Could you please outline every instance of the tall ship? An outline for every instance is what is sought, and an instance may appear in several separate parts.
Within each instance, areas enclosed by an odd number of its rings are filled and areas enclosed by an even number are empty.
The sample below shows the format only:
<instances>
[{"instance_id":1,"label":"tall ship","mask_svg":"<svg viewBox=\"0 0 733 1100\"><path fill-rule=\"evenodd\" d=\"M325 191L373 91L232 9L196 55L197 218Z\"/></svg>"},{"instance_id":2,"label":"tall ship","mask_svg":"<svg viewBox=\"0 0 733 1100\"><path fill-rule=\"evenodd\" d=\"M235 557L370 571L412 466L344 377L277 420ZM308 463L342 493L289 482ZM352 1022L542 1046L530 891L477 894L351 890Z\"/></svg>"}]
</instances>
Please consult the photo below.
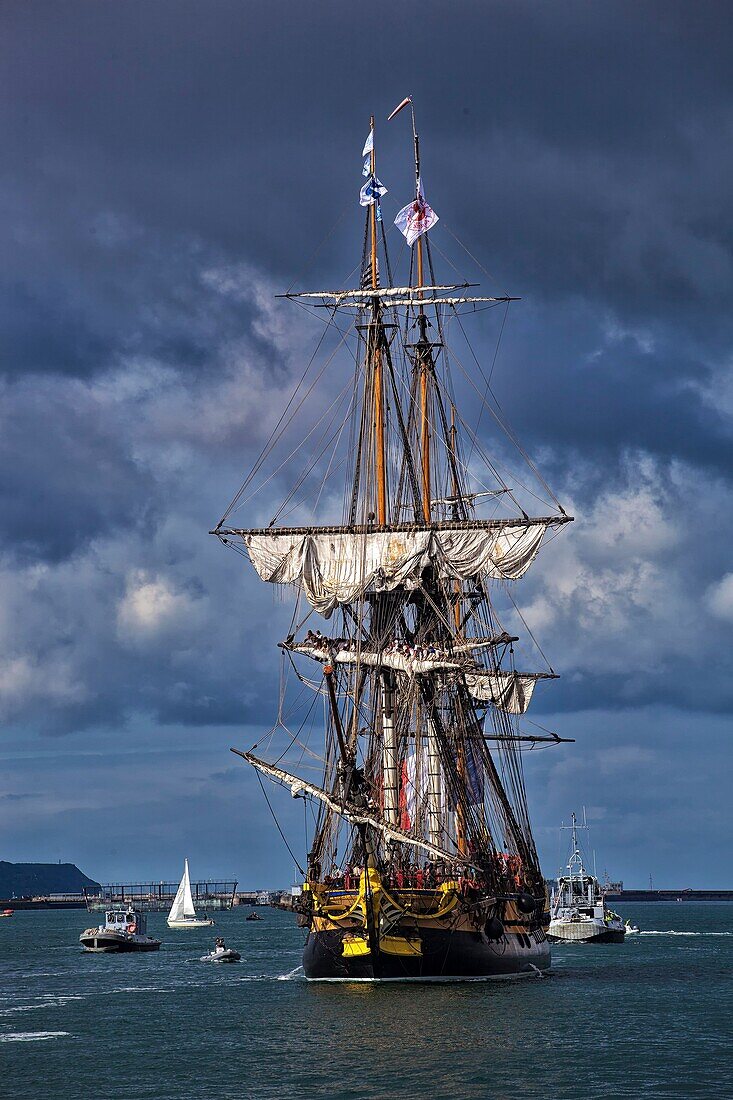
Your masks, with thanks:
<instances>
[{"instance_id":1,"label":"tall ship","mask_svg":"<svg viewBox=\"0 0 733 1100\"><path fill-rule=\"evenodd\" d=\"M505 423L486 370L467 342L464 315L497 308L502 326L514 297L476 293L477 284L438 281L429 236L439 217L426 201L414 109L409 97L389 117L410 109L415 173L413 198L395 217L400 256L391 256L381 208L387 189L377 176L374 117L364 146L360 200L366 214L361 258L344 290L290 291L285 296L325 323L318 343L327 365L336 363L336 380L326 381L321 368L308 367L249 476L212 534L247 557L261 580L295 590L291 629L281 644L281 688L275 724L249 751L233 749L263 777L306 801L307 854L297 906L299 923L307 930L302 966L308 979L378 979L515 978L549 968L549 905L530 823L523 770L523 752L565 739L548 732L526 733L521 722L537 684L556 675L549 665L538 672L514 661L518 635L502 625L502 601L517 624L522 619L512 597L513 582L523 578L544 543L571 520ZM503 446L522 457L522 475L508 474L503 455L486 455L478 429L492 419ZM252 507L260 525L235 526L246 504ZM280 508L272 508L273 489L290 473ZM315 427L302 416L306 400L315 405Z\"/></svg>"},{"instance_id":2,"label":"tall ship","mask_svg":"<svg viewBox=\"0 0 733 1100\"><path fill-rule=\"evenodd\" d=\"M581 943L622 943L628 931L638 932L638 928L626 925L620 916L608 907L604 892L596 876L586 872L584 865L577 834L579 826L574 812L571 818L571 853L567 867L567 874L559 876L551 898L551 918L548 933L551 942Z\"/></svg>"}]
</instances>

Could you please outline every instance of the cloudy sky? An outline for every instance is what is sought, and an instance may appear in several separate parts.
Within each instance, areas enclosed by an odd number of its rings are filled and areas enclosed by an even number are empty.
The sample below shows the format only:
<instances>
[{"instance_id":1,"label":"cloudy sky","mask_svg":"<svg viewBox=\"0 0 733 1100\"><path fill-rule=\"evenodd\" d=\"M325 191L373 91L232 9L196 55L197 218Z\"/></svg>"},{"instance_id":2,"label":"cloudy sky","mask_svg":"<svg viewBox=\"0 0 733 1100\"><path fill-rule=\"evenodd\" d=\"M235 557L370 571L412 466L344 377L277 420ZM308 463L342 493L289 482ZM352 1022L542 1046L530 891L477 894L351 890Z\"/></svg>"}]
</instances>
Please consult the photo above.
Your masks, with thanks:
<instances>
[{"instance_id":1,"label":"cloudy sky","mask_svg":"<svg viewBox=\"0 0 733 1100\"><path fill-rule=\"evenodd\" d=\"M361 253L360 152L372 110L380 121L409 92L418 109L427 195L442 217L431 237L442 269L523 297L510 314L492 379L498 401L576 522L546 548L517 598L561 679L538 694L537 720L578 741L526 757L533 818L546 872L558 868L558 823L586 805L599 869L641 886L731 886L731 713L733 709L733 480L732 265L733 57L730 9L726 3L412 3L82 2L15 0L0 11L0 170L2 429L0 436L0 859L74 861L96 878L175 877L186 853L195 875L236 875L245 885L287 884L293 871L255 780L228 752L230 744L246 747L274 721L279 669L276 645L288 627L290 609L254 580L251 568L208 535L255 457L315 346L318 330L306 315L273 295L292 284L329 285L349 277ZM378 131L387 223L409 196L410 163L406 120ZM474 334L479 355L493 357L497 321L480 319ZM287 836L301 844L301 809L282 803ZM488 416L480 429L487 450L497 445Z\"/></svg>"}]
</instances>

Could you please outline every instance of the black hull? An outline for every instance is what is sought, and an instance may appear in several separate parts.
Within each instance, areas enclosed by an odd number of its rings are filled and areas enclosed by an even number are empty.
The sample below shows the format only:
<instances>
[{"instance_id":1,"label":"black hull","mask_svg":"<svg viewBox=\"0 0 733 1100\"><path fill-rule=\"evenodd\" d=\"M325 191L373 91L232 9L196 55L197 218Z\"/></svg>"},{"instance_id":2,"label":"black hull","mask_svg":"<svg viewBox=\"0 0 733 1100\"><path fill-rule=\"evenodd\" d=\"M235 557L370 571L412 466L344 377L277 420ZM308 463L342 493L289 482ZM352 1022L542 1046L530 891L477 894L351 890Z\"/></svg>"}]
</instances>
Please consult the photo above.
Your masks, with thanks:
<instances>
[{"instance_id":1,"label":"black hull","mask_svg":"<svg viewBox=\"0 0 733 1100\"><path fill-rule=\"evenodd\" d=\"M539 943L533 935L520 937L509 932L498 941L489 941L482 932L475 932L435 929L421 929L422 952L420 956L398 956L380 952L375 960L371 955L345 958L342 953L342 931L311 931L306 942L303 958L304 975L310 980L390 980L407 979L438 980L484 978L515 978L532 975L549 968L551 962L549 945L543 935Z\"/></svg>"}]
</instances>

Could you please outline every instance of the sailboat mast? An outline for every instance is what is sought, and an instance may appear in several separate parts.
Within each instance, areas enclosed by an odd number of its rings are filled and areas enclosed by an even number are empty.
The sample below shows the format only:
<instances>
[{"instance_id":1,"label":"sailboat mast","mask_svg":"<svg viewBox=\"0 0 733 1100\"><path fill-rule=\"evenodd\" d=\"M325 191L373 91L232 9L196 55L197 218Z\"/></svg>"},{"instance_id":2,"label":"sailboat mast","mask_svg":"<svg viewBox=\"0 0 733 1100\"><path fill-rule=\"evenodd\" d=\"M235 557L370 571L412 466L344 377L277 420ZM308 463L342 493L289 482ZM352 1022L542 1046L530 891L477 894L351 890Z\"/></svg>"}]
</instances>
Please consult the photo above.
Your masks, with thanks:
<instances>
[{"instance_id":1,"label":"sailboat mast","mask_svg":"<svg viewBox=\"0 0 733 1100\"><path fill-rule=\"evenodd\" d=\"M453 498L452 511L452 518L458 519L459 515L458 501L460 492L460 487L457 476L456 455L457 448L456 441L455 407L452 401L450 407L451 413L449 443L449 452L451 472L451 494ZM460 638L462 621L461 588L461 582L457 580L454 583L454 596L453 613L456 638Z\"/></svg>"},{"instance_id":2,"label":"sailboat mast","mask_svg":"<svg viewBox=\"0 0 733 1100\"><path fill-rule=\"evenodd\" d=\"M424 347L419 354L420 431L421 449L423 518L428 525L431 521L431 477L430 444L429 390L428 362ZM419 139L416 128L414 108L410 102L412 122L415 169L415 201L420 202L420 172ZM416 269L417 285L420 289L424 283L423 240L421 234L416 241ZM421 346L427 344L427 321L422 303L419 308L419 316L418 320ZM423 292L418 290L418 298L422 302Z\"/></svg>"},{"instance_id":3,"label":"sailboat mast","mask_svg":"<svg viewBox=\"0 0 733 1100\"><path fill-rule=\"evenodd\" d=\"M429 396L428 386L429 382L427 356L423 348L419 354L420 417L420 429L422 468L422 493L423 517L426 524L431 522L431 478L430 445ZM422 241L419 237L417 242L418 262L418 285L422 285ZM419 323L421 332L420 343L425 343L426 321L424 310L421 304L420 309Z\"/></svg>"},{"instance_id":4,"label":"sailboat mast","mask_svg":"<svg viewBox=\"0 0 733 1100\"><path fill-rule=\"evenodd\" d=\"M372 306L372 322L370 328L370 341L373 364L375 449L375 468L377 501L376 516L379 526L387 525L386 463L383 366L382 362L380 304L376 294ZM371 288L376 290L378 286L377 245L377 204L376 199L370 207L371 281ZM375 120L373 114L370 119L370 128L372 135L372 147L370 153L370 168L372 177L376 179L376 157L374 141Z\"/></svg>"},{"instance_id":5,"label":"sailboat mast","mask_svg":"<svg viewBox=\"0 0 733 1100\"><path fill-rule=\"evenodd\" d=\"M379 296L373 297L368 347L372 362L373 380L376 500L376 520L381 527L388 523L387 508L384 379L382 351L383 345L383 332ZM396 826L399 816L399 777L397 743L394 721L394 688L392 675L385 669L378 676L379 688L378 693L382 735L382 780L385 821ZM371 288L376 291L378 287L377 246L377 196L370 207ZM372 137L370 155L371 178L376 179L376 155L374 137L375 119L373 114L370 119L370 130Z\"/></svg>"},{"instance_id":6,"label":"sailboat mast","mask_svg":"<svg viewBox=\"0 0 733 1100\"><path fill-rule=\"evenodd\" d=\"M378 285L377 270L377 207L376 200L370 204L371 260L371 285L372 289L377 289ZM372 146L370 152L370 169L372 177L376 178L376 157L374 143L375 117L371 114L370 121L370 131L372 135Z\"/></svg>"}]
</instances>

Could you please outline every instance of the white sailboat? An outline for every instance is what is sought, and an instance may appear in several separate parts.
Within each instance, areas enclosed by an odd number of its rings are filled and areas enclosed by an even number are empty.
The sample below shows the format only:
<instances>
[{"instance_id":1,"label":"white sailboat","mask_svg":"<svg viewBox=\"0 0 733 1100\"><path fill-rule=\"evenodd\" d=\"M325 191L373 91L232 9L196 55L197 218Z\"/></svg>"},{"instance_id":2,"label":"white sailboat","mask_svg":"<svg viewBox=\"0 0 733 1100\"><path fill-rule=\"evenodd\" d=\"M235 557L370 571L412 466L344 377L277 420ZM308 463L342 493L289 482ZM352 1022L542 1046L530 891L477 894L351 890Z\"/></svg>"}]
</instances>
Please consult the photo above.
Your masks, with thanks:
<instances>
[{"instance_id":1,"label":"white sailboat","mask_svg":"<svg viewBox=\"0 0 733 1100\"><path fill-rule=\"evenodd\" d=\"M184 872L167 919L168 926L172 928L193 928L214 925L213 919L206 917L197 917L194 906L191 891L188 860L184 859Z\"/></svg>"}]
</instances>

